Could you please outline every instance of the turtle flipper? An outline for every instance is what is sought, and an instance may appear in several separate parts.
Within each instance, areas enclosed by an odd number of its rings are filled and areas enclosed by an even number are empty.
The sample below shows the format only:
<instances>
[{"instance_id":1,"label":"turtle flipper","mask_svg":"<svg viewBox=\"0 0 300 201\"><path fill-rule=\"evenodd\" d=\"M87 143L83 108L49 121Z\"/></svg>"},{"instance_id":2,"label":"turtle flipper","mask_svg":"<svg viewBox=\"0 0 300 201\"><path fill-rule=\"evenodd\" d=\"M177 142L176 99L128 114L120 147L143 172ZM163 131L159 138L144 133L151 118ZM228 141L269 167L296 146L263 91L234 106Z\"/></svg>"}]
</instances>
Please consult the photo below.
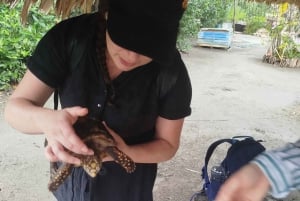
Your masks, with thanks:
<instances>
[{"instance_id":1,"label":"turtle flipper","mask_svg":"<svg viewBox=\"0 0 300 201\"><path fill-rule=\"evenodd\" d=\"M106 148L107 153L118 163L125 169L127 173L131 173L135 171L136 166L133 160L123 152L116 147L112 146L110 146Z\"/></svg>"},{"instance_id":2,"label":"turtle flipper","mask_svg":"<svg viewBox=\"0 0 300 201\"><path fill-rule=\"evenodd\" d=\"M55 167L51 167L50 174L51 174L50 179L50 181L48 185L48 189L52 192L56 190L65 180L69 175L71 172L72 167L73 169L73 165L65 163L63 163L59 168L55 169ZM53 165L52 162L51 165Z\"/></svg>"}]
</instances>

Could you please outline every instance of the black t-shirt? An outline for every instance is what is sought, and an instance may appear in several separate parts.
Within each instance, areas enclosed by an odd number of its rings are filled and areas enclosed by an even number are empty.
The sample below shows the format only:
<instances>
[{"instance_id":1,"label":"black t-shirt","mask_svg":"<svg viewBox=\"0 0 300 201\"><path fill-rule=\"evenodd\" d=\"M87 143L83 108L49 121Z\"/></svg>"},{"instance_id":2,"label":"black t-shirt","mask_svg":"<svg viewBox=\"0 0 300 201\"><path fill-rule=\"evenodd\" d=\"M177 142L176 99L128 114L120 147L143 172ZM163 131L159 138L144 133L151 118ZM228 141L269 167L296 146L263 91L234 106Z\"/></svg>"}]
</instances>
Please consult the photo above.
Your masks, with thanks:
<instances>
[{"instance_id":1,"label":"black t-shirt","mask_svg":"<svg viewBox=\"0 0 300 201\"><path fill-rule=\"evenodd\" d=\"M191 100L191 85L187 70L178 51L174 58L173 64L169 66L163 66L153 61L150 63L127 72L121 73L117 78L112 81L115 91L115 96L113 104L107 104L107 91L97 58L96 51L96 34L98 23L98 13L83 15L63 21L55 26L41 39L27 64L30 71L42 81L51 87L58 89L62 108L74 106L81 106L89 108L89 115L94 117L101 118L129 144L139 143L151 140L154 135L156 118L160 116L164 118L173 120L183 118L191 114L190 104Z\"/></svg>"},{"instance_id":2,"label":"black t-shirt","mask_svg":"<svg viewBox=\"0 0 300 201\"><path fill-rule=\"evenodd\" d=\"M173 120L183 118L191 114L190 104L191 100L191 85L187 70L178 51L174 58L173 64L169 66L163 66L153 61L130 71L121 73L117 78L112 81L115 91L115 97L111 105L107 103L109 95L96 54L96 40L98 21L98 14L94 13L72 18L61 22L55 26L41 39L27 64L29 70L42 81L52 88L58 89L62 108L74 106L81 106L89 108L89 115L103 120L129 144L142 143L153 139L155 132L155 123L158 116ZM101 201L152 201L152 190L156 176L157 164L138 164L135 173L127 174L118 164L111 162L104 162L102 166L103 173L92 179L86 174L82 168L75 168L67 179L54 194L58 201L98 201L101 197Z\"/></svg>"}]
</instances>

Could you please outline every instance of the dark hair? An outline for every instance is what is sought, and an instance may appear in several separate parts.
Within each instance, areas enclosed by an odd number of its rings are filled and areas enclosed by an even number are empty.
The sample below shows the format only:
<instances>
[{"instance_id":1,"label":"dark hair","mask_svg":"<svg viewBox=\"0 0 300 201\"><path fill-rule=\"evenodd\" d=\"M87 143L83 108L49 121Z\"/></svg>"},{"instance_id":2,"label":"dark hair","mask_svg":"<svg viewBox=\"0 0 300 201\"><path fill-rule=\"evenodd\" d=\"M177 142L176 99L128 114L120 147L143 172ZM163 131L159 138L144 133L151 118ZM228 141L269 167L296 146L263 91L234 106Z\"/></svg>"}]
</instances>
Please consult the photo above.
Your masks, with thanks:
<instances>
[{"instance_id":1,"label":"dark hair","mask_svg":"<svg viewBox=\"0 0 300 201\"><path fill-rule=\"evenodd\" d=\"M106 85L106 88L108 92L108 104L113 105L113 103L115 96L115 91L111 80L106 62L106 47L107 49L106 42L106 28L107 30L106 21L106 16L108 9L108 0L101 0L98 7L99 19L97 30L96 47L97 57L100 69L101 70L104 77L104 81Z\"/></svg>"}]
</instances>

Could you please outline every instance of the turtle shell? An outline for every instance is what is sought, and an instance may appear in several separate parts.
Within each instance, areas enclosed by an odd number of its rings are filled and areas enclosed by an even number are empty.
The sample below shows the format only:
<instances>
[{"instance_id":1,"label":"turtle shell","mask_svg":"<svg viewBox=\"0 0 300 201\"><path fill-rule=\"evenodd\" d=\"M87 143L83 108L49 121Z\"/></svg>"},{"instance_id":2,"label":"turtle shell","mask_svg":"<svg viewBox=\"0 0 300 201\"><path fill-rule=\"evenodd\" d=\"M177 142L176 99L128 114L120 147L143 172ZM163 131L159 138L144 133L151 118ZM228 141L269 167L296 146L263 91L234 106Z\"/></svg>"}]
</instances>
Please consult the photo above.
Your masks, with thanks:
<instances>
[{"instance_id":1,"label":"turtle shell","mask_svg":"<svg viewBox=\"0 0 300 201\"><path fill-rule=\"evenodd\" d=\"M119 164L124 168L126 172L131 173L135 170L135 164L131 158L117 148L113 137L107 130L101 121L92 118L86 117L80 117L77 121L73 126L77 134L83 141L88 147L94 151L94 155L82 155L71 152L67 150L70 154L82 160L80 166L84 169L86 173L92 177L96 176L100 170L102 166L102 162L103 158L109 155ZM47 188L51 191L55 191L64 181L70 174L73 168L78 167L72 164L63 163L58 167L56 163L50 163L50 181Z\"/></svg>"}]
</instances>

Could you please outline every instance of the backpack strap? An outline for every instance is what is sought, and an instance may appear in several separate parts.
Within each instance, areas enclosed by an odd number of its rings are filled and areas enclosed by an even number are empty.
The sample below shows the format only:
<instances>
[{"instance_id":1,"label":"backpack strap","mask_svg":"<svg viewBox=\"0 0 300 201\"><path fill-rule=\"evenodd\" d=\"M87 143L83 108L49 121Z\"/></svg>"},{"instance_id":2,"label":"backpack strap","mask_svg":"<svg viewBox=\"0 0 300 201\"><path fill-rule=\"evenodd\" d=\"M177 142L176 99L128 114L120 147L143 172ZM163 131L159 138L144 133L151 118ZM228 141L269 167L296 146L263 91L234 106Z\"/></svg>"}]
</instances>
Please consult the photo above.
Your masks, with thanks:
<instances>
[{"instance_id":1,"label":"backpack strap","mask_svg":"<svg viewBox=\"0 0 300 201\"><path fill-rule=\"evenodd\" d=\"M224 143L226 142L232 145L236 142L242 140L240 139L252 138L252 139L254 138L250 136L246 136L240 135L242 136L235 136L231 138L227 138L218 140L212 143L209 147L206 153L205 159L205 163L202 169L202 177L205 181L204 188L206 188L208 184L210 184L209 174L208 173L207 169L209 161L214 151L219 145Z\"/></svg>"},{"instance_id":2,"label":"backpack strap","mask_svg":"<svg viewBox=\"0 0 300 201\"><path fill-rule=\"evenodd\" d=\"M226 142L232 145L234 142L234 140L232 139L227 138L225 139L221 139L216 141L210 145L206 153L205 159L205 163L202 169L202 178L206 179L205 180L205 186L210 183L209 177L207 169L208 163L210 159L212 154L217 147L221 144L225 143Z\"/></svg>"},{"instance_id":3,"label":"backpack strap","mask_svg":"<svg viewBox=\"0 0 300 201\"><path fill-rule=\"evenodd\" d=\"M59 102L58 97L59 99L58 94L58 89L56 88L54 92L54 110L57 110L58 108L58 100ZM56 162L50 162L50 175L54 174L55 172L58 168L58 166ZM45 137L44 143L44 147L46 147L48 143L47 139Z\"/></svg>"},{"instance_id":4,"label":"backpack strap","mask_svg":"<svg viewBox=\"0 0 300 201\"><path fill-rule=\"evenodd\" d=\"M56 88L54 92L54 110L57 110L58 108L58 89Z\"/></svg>"}]
</instances>

